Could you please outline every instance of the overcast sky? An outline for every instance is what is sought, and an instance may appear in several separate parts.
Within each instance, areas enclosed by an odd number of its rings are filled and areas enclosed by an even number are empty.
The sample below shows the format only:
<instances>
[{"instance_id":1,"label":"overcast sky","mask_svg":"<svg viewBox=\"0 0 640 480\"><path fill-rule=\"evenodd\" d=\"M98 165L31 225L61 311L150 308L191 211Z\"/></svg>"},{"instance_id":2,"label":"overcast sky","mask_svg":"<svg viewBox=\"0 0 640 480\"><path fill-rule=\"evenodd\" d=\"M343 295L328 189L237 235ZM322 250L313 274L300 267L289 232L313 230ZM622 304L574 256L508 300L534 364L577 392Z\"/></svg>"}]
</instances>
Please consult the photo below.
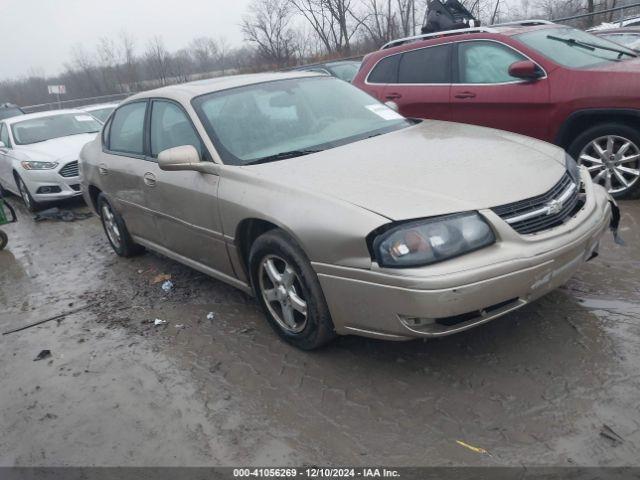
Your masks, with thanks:
<instances>
[{"instance_id":1,"label":"overcast sky","mask_svg":"<svg viewBox=\"0 0 640 480\"><path fill-rule=\"evenodd\" d=\"M93 51L98 39L103 36L115 36L123 29L134 36L138 52L142 51L150 38L158 34L162 36L168 49L173 51L186 46L195 36L225 37L232 46L242 42L242 36L238 26L249 0L0 0L0 79L12 78L25 75L33 68L47 75L54 75L61 72L64 62L69 60L72 46L81 42L88 51Z\"/></svg>"}]
</instances>

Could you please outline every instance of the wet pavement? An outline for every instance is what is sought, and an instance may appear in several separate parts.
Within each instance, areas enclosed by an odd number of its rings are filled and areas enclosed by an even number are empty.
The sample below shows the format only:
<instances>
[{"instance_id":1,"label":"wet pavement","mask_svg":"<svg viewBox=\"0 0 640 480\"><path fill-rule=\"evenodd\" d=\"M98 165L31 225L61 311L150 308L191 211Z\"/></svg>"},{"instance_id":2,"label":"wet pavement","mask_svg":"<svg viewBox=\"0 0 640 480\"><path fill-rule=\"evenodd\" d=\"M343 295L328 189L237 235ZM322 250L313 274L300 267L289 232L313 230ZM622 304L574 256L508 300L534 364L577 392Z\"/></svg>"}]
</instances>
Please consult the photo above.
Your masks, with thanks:
<instances>
[{"instance_id":1,"label":"wet pavement","mask_svg":"<svg viewBox=\"0 0 640 480\"><path fill-rule=\"evenodd\" d=\"M62 319L0 337L0 465L334 465L338 464L411 466L428 465L639 465L640 457L640 201L622 203L624 247L617 246L607 234L599 258L586 265L566 287L517 312L459 335L426 342L390 343L346 336L320 352L300 352L280 341L269 328L256 303L242 292L151 252L133 259L120 259L112 253L96 217L75 222L33 222L14 197L21 222L5 227L11 239L7 250L0 253L0 328L2 332L78 308L85 308ZM156 281L159 274L170 275L175 288L165 293ZM50 359L32 361L44 348L52 351ZM155 318L166 320L166 325L154 326Z\"/></svg>"}]
</instances>

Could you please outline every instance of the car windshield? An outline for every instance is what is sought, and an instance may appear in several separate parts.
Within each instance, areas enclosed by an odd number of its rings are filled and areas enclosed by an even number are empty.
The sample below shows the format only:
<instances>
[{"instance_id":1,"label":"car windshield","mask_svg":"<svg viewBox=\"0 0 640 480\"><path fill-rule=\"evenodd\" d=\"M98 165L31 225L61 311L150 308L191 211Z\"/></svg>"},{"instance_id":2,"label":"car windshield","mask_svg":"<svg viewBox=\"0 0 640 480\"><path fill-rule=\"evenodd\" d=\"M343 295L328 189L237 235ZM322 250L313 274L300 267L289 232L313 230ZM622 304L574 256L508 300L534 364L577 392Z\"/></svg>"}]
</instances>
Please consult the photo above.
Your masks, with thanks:
<instances>
[{"instance_id":1,"label":"car windshield","mask_svg":"<svg viewBox=\"0 0 640 480\"><path fill-rule=\"evenodd\" d=\"M95 118L88 114L84 113L69 113L35 118L14 123L11 127L15 143L19 145L24 145L47 141L56 138L88 133L94 133L100 131L101 125Z\"/></svg>"},{"instance_id":2,"label":"car windshield","mask_svg":"<svg viewBox=\"0 0 640 480\"><path fill-rule=\"evenodd\" d=\"M332 64L328 64L327 67L335 77L348 82L351 82L357 73L360 67L361 62L344 62Z\"/></svg>"},{"instance_id":3,"label":"car windshield","mask_svg":"<svg viewBox=\"0 0 640 480\"><path fill-rule=\"evenodd\" d=\"M7 108L0 108L0 120L13 117L20 115L23 115L23 112L18 108L13 107L9 107Z\"/></svg>"},{"instance_id":4,"label":"car windshield","mask_svg":"<svg viewBox=\"0 0 640 480\"><path fill-rule=\"evenodd\" d=\"M218 148L225 163L243 165L294 157L343 145L410 126L411 122L362 91L349 84L331 77L312 77L308 78L275 81L226 90L204 95L193 100L193 104L208 133Z\"/></svg>"},{"instance_id":5,"label":"car windshield","mask_svg":"<svg viewBox=\"0 0 640 480\"><path fill-rule=\"evenodd\" d=\"M115 107L103 107L105 108L101 108L92 110L88 110L88 114L89 113L100 121L100 122L105 123L105 122L109 116L115 109Z\"/></svg>"},{"instance_id":6,"label":"car windshield","mask_svg":"<svg viewBox=\"0 0 640 480\"><path fill-rule=\"evenodd\" d=\"M608 34L603 34L599 35L600 37L627 47L628 48L636 50L640 50L640 33L610 33Z\"/></svg>"},{"instance_id":7,"label":"car windshield","mask_svg":"<svg viewBox=\"0 0 640 480\"><path fill-rule=\"evenodd\" d=\"M580 30L568 28L541 29L519 35L515 37L525 44L558 64L571 68L587 68L602 64L621 61L636 57L634 52L622 46Z\"/></svg>"}]
</instances>

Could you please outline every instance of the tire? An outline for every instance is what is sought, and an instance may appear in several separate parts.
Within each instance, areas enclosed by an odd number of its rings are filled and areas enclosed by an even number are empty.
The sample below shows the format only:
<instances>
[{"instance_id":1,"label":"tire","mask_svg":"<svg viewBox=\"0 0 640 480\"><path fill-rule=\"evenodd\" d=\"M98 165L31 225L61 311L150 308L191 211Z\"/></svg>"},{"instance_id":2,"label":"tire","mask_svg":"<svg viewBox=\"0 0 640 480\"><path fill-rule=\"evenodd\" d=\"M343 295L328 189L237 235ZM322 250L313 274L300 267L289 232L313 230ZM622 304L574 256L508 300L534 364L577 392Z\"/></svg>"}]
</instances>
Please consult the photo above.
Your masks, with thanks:
<instances>
[{"instance_id":1,"label":"tire","mask_svg":"<svg viewBox=\"0 0 640 480\"><path fill-rule=\"evenodd\" d=\"M0 230L0 251L4 249L8 243L8 237L6 233L4 231Z\"/></svg>"},{"instance_id":2,"label":"tire","mask_svg":"<svg viewBox=\"0 0 640 480\"><path fill-rule=\"evenodd\" d=\"M21 197L26 207L30 212L34 213L41 209L42 205L38 202L34 200L29 191L26 185L19 175L16 174L15 178L17 187Z\"/></svg>"},{"instance_id":3,"label":"tire","mask_svg":"<svg viewBox=\"0 0 640 480\"><path fill-rule=\"evenodd\" d=\"M594 181L606 187L614 198L620 199L627 198L627 199L640 197L640 132L623 124L613 122L594 126L578 136L568 148L568 152L578 163L590 168L590 172Z\"/></svg>"},{"instance_id":4,"label":"tire","mask_svg":"<svg viewBox=\"0 0 640 480\"><path fill-rule=\"evenodd\" d=\"M116 254L122 257L132 257L140 254L144 252L144 248L133 241L122 217L113 207L105 195L101 193L98 197L98 211L105 233L110 244Z\"/></svg>"},{"instance_id":5,"label":"tire","mask_svg":"<svg viewBox=\"0 0 640 480\"><path fill-rule=\"evenodd\" d=\"M336 336L328 307L317 276L303 250L283 231L275 229L260 236L252 245L249 256L249 265L254 291L272 327L285 341L302 350L311 350L319 348L333 340ZM270 266L275 268L275 273Z\"/></svg>"}]
</instances>

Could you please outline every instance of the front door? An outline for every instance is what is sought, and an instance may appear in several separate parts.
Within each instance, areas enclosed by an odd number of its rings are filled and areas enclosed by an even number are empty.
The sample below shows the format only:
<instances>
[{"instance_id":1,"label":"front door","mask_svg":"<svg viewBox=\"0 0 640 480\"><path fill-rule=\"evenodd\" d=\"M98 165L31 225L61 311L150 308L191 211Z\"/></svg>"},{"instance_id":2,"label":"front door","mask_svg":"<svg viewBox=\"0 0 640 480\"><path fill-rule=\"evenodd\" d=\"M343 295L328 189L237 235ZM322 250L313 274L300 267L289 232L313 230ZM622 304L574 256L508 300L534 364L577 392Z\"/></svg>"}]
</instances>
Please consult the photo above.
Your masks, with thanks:
<instances>
[{"instance_id":1,"label":"front door","mask_svg":"<svg viewBox=\"0 0 640 480\"><path fill-rule=\"evenodd\" d=\"M227 252L218 210L218 189L220 177L191 171L162 171L157 165L157 155L164 150L178 146L191 145L198 150L203 161L211 161L207 152L189 117L179 104L166 100L153 100L151 105L150 126L150 158L144 176L146 182L144 187L148 203L156 218L160 244L175 253L226 275L235 276Z\"/></svg>"},{"instance_id":2,"label":"front door","mask_svg":"<svg viewBox=\"0 0 640 480\"><path fill-rule=\"evenodd\" d=\"M522 134L549 141L551 134L549 120L551 109L549 83L547 77L533 81L526 81L509 76L509 68L514 62L529 60L523 54L502 43L484 40L460 42L457 45L457 79L451 90L452 114L453 121L490 127Z\"/></svg>"}]
</instances>

